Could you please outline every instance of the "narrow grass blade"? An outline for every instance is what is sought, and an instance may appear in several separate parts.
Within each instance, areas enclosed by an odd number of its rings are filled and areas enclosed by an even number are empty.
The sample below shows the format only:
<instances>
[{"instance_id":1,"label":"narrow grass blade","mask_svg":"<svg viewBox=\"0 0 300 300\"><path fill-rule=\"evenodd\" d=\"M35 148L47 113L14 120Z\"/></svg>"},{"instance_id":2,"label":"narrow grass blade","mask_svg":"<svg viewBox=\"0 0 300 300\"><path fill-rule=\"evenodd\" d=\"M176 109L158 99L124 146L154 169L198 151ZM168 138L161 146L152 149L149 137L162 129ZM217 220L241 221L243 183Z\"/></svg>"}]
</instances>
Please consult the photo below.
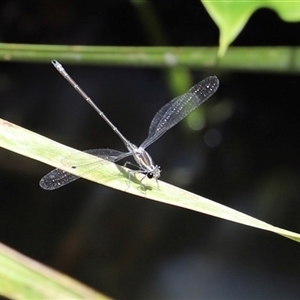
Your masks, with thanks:
<instances>
[{"instance_id":1,"label":"narrow grass blade","mask_svg":"<svg viewBox=\"0 0 300 300\"><path fill-rule=\"evenodd\" d=\"M84 178L109 187L149 199L173 205L214 216L220 218L234 222L273 232L293 240L300 242L300 234L289 231L276 227L245 214L205 198L160 181L159 182L159 190L155 181L145 178L142 186L140 180L143 175L135 175L128 184L128 173L125 168L119 166L112 163L106 163L98 169L84 173L80 172L81 176ZM88 154L71 148L58 143L6 121L0 119L0 146L7 149L28 157L50 165L78 176L78 169L74 169L62 163L68 155L76 155L77 161L81 156L83 161L87 161L89 158Z\"/></svg>"}]
</instances>

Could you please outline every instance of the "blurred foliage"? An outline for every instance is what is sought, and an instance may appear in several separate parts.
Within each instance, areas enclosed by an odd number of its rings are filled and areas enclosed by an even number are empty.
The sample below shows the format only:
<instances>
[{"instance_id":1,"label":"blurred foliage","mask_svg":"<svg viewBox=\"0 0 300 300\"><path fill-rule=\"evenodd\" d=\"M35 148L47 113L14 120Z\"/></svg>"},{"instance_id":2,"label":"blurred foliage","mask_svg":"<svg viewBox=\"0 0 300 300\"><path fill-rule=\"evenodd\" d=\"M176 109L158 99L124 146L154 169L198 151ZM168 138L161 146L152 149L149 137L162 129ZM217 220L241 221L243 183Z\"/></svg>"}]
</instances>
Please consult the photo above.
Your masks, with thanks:
<instances>
[{"instance_id":1,"label":"blurred foliage","mask_svg":"<svg viewBox=\"0 0 300 300\"><path fill-rule=\"evenodd\" d=\"M218 56L223 57L228 47L235 39L243 29L246 24L255 11L262 8L268 8L274 10L286 22L300 22L300 1L276 1L272 0L252 1L212 1L202 0L203 5L205 6L208 12L220 30L219 47Z\"/></svg>"}]
</instances>

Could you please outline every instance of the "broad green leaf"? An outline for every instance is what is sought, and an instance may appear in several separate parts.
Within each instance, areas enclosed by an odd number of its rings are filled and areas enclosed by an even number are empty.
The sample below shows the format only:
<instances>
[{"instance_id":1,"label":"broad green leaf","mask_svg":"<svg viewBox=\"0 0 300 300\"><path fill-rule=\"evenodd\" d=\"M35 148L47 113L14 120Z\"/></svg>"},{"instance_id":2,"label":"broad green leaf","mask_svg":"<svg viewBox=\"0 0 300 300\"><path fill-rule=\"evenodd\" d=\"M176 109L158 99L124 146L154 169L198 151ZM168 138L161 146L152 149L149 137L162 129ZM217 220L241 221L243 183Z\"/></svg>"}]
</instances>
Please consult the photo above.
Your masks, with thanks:
<instances>
[{"instance_id":1,"label":"broad green leaf","mask_svg":"<svg viewBox=\"0 0 300 300\"><path fill-rule=\"evenodd\" d=\"M295 241L300 242L300 234L289 231L276 227L230 208L213 201L161 181L159 181L159 189L154 179L153 181L145 177L142 187L140 181L143 175L136 175L128 184L128 174L127 169L112 163L107 163L100 168L82 174L80 168L74 169L64 163L64 158L72 155L76 156L76 160L85 162L91 157L87 154L58 143L6 121L0 119L0 146L7 149L66 171L75 175L80 175L84 178L106 186L144 198L188 209L231 221L269 231L279 234Z\"/></svg>"},{"instance_id":2,"label":"broad green leaf","mask_svg":"<svg viewBox=\"0 0 300 300\"><path fill-rule=\"evenodd\" d=\"M202 2L208 12L218 27L220 31L219 46L219 50L218 54L220 57L224 55L230 43L232 43L244 27L251 16L255 11L261 8L268 8L274 10L284 21L291 22L300 21L300 1L276 1L272 0L252 1L235 0L230 1L220 0L218 1L202 0Z\"/></svg>"}]
</instances>

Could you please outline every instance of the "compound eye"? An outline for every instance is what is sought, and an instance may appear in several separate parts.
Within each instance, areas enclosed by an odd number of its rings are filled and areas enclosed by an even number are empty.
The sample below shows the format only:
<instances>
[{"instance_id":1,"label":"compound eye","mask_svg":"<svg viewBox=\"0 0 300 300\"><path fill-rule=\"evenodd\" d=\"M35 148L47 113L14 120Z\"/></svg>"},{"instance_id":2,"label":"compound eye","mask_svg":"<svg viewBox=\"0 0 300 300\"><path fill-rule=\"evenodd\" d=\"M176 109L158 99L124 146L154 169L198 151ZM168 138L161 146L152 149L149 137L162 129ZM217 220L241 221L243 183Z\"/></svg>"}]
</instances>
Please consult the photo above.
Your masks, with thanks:
<instances>
[{"instance_id":1,"label":"compound eye","mask_svg":"<svg viewBox=\"0 0 300 300\"><path fill-rule=\"evenodd\" d=\"M153 173L149 172L151 173L147 173L147 176L149 179L153 178Z\"/></svg>"}]
</instances>

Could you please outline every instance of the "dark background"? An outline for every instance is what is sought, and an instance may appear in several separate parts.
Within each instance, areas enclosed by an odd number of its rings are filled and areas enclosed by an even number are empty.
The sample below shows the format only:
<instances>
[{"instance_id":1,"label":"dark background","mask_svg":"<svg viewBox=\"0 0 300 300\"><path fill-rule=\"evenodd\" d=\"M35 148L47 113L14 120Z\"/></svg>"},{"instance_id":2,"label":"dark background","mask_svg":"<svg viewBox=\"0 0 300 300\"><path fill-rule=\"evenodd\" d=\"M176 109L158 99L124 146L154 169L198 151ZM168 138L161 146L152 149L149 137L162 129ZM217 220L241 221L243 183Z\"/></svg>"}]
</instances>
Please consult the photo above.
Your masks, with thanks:
<instances>
[{"instance_id":1,"label":"dark background","mask_svg":"<svg viewBox=\"0 0 300 300\"><path fill-rule=\"evenodd\" d=\"M0 148L0 241L29 256L67 274L112 297L125 299L299 299L300 284L299 244L280 236L179 208L154 202L103 187L84 180L79 180L57 191L49 192L41 189L37 182L52 168ZM148 149L154 160L163 167L162 180L224 204L270 223L300 233L299 166L299 76L285 74L230 72L203 69L192 72L194 83L213 73L219 77L221 84L219 90L203 107L206 122L202 131L193 131L185 120ZM104 122L76 93L50 64L33 64L2 62L0 69L0 117L77 149L110 148L125 150L121 141ZM149 46L153 45L142 25L135 9L129 1L0 1L0 42L16 43L82 45ZM130 141L139 145L146 136L151 119L159 108L174 97L168 89L164 74L160 69L79 66L65 65L69 72ZM170 44L177 46L218 46L218 30L199 0L177 1L151 1ZM300 23L283 23L274 12L264 9L255 13L233 45L242 46L298 45L300 41Z\"/></svg>"}]
</instances>

